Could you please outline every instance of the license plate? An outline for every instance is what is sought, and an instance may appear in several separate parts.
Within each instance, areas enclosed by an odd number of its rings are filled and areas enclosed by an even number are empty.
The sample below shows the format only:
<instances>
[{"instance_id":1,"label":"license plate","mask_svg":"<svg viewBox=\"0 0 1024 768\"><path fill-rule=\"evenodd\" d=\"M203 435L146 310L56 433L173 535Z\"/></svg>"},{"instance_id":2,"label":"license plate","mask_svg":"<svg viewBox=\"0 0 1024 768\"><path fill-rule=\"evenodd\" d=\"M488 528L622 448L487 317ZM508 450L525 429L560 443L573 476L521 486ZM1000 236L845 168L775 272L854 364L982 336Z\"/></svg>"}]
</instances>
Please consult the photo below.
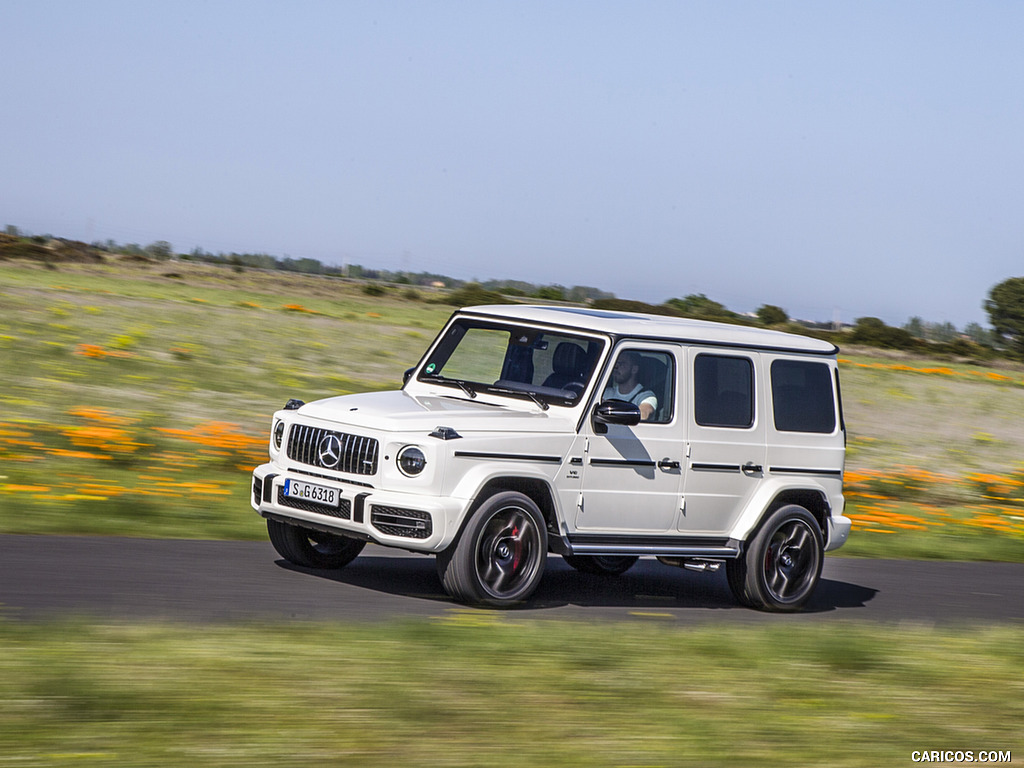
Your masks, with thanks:
<instances>
[{"instance_id":1,"label":"license plate","mask_svg":"<svg viewBox=\"0 0 1024 768\"><path fill-rule=\"evenodd\" d=\"M286 497L300 499L328 506L337 507L341 498L338 490L333 488L289 479L284 483L284 493Z\"/></svg>"}]
</instances>

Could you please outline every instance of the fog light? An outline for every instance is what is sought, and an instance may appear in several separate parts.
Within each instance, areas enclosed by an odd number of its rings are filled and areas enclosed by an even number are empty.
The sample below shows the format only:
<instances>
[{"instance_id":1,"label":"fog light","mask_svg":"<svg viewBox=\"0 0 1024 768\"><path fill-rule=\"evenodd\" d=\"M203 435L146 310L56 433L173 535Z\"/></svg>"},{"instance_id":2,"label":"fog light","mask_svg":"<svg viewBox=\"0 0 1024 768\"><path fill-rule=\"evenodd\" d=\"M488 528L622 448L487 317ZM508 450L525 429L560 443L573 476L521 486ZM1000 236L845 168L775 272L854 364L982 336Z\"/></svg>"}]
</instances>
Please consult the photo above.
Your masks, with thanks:
<instances>
[{"instance_id":1,"label":"fog light","mask_svg":"<svg viewBox=\"0 0 1024 768\"><path fill-rule=\"evenodd\" d=\"M415 446L407 446L399 451L396 459L398 467L403 474L411 477L420 474L424 469L426 465L426 459L424 454L421 449Z\"/></svg>"}]
</instances>

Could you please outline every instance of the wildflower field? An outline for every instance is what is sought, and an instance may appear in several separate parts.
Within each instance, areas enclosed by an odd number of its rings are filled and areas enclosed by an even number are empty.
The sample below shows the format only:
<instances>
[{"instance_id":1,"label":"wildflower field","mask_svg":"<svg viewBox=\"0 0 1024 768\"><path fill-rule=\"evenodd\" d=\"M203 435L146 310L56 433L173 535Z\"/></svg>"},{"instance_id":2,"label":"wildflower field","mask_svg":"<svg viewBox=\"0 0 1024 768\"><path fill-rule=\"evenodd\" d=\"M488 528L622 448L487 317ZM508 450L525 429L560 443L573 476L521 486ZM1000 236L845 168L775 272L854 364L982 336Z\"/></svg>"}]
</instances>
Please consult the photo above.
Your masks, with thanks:
<instances>
[{"instance_id":1,"label":"wildflower field","mask_svg":"<svg viewBox=\"0 0 1024 768\"><path fill-rule=\"evenodd\" d=\"M305 399L396 387L451 311L407 289L369 296L358 282L183 263L125 263L47 268L34 264L0 263L0 532L96 534L222 538L264 538L263 522L248 509L249 469L264 460L270 415L290 397ZM871 356L843 350L841 364L845 412L849 434L846 492L854 530L845 555L1024 560L1024 367L985 368L963 363Z\"/></svg>"},{"instance_id":2,"label":"wildflower field","mask_svg":"<svg viewBox=\"0 0 1024 768\"><path fill-rule=\"evenodd\" d=\"M418 358L451 309L422 302L366 296L359 287L342 281L182 264L164 264L68 265L56 270L0 263L0 532L89 534L256 539L266 536L263 522L248 508L249 471L266 457L270 417L289 397L314 398L399 386L403 370Z\"/></svg>"}]
</instances>

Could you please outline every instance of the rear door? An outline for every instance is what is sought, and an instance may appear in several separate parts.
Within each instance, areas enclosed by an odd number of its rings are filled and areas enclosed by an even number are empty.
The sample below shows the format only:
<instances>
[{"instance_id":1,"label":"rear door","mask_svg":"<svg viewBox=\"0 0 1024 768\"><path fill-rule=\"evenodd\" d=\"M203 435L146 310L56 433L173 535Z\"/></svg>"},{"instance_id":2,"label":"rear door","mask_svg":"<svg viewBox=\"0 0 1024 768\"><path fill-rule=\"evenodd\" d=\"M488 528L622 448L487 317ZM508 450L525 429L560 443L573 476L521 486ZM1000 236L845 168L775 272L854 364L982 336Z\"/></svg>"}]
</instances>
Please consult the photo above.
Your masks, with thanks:
<instances>
[{"instance_id":1,"label":"rear door","mask_svg":"<svg viewBox=\"0 0 1024 768\"><path fill-rule=\"evenodd\" d=\"M795 483L803 482L825 489L833 504L841 504L842 484L845 449L845 437L838 397L838 373L835 361L802 357L775 356L772 360L765 354L765 369L770 374L771 385L768 389L771 399L767 436L768 450L766 468L771 475L787 477Z\"/></svg>"},{"instance_id":2,"label":"rear door","mask_svg":"<svg viewBox=\"0 0 1024 768\"><path fill-rule=\"evenodd\" d=\"M766 427L760 354L756 352L709 348L692 348L688 350L687 369L690 385L685 417L688 431L687 454L683 484L684 506L679 521L680 530L697 535L721 535L730 531L739 514L764 477L766 456Z\"/></svg>"}]
</instances>

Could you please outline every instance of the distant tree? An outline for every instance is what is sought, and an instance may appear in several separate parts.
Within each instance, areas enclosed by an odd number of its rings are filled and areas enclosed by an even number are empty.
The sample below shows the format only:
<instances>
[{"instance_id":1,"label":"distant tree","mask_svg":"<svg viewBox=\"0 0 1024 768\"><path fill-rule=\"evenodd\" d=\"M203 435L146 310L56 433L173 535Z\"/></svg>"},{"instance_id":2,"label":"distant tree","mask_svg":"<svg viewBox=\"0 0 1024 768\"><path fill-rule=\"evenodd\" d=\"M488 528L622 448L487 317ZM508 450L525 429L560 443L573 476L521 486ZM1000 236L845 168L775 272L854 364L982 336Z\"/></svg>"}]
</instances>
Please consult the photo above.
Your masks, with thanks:
<instances>
[{"instance_id":1,"label":"distant tree","mask_svg":"<svg viewBox=\"0 0 1024 768\"><path fill-rule=\"evenodd\" d=\"M278 264L277 259L267 254L243 254L238 257L244 266L262 269L278 269Z\"/></svg>"},{"instance_id":2,"label":"distant tree","mask_svg":"<svg viewBox=\"0 0 1024 768\"><path fill-rule=\"evenodd\" d=\"M595 299L592 304L593 308L612 311L617 311L670 316L681 316L681 312L668 304L654 305L635 300L615 298Z\"/></svg>"},{"instance_id":3,"label":"distant tree","mask_svg":"<svg viewBox=\"0 0 1024 768\"><path fill-rule=\"evenodd\" d=\"M279 265L280 270L310 274L321 274L323 271L323 266L321 262L315 259L307 258L293 259L287 256Z\"/></svg>"},{"instance_id":4,"label":"distant tree","mask_svg":"<svg viewBox=\"0 0 1024 768\"><path fill-rule=\"evenodd\" d=\"M848 338L852 342L877 347L897 349L911 349L919 344L906 329L888 326L881 319L873 317L858 318Z\"/></svg>"},{"instance_id":5,"label":"distant tree","mask_svg":"<svg viewBox=\"0 0 1024 768\"><path fill-rule=\"evenodd\" d=\"M505 304L512 303L499 293L487 290L477 282L469 282L457 289L437 299L435 303L442 303L457 306L466 306L492 304Z\"/></svg>"},{"instance_id":6,"label":"distant tree","mask_svg":"<svg viewBox=\"0 0 1024 768\"><path fill-rule=\"evenodd\" d=\"M557 285L551 285L539 288L534 295L538 298L545 300L561 301L565 301L565 290L563 286Z\"/></svg>"},{"instance_id":7,"label":"distant tree","mask_svg":"<svg viewBox=\"0 0 1024 768\"><path fill-rule=\"evenodd\" d=\"M171 259L174 254L172 246L168 241L156 241L148 245L144 250L146 254L155 259L165 261Z\"/></svg>"},{"instance_id":8,"label":"distant tree","mask_svg":"<svg viewBox=\"0 0 1024 768\"><path fill-rule=\"evenodd\" d=\"M964 334L974 342L981 345L991 346L993 342L991 330L985 328L978 323L972 322L967 325L964 330Z\"/></svg>"},{"instance_id":9,"label":"distant tree","mask_svg":"<svg viewBox=\"0 0 1024 768\"><path fill-rule=\"evenodd\" d=\"M996 337L1017 353L1024 355L1024 277L1016 277L1005 280L992 288L984 306L990 318Z\"/></svg>"},{"instance_id":10,"label":"distant tree","mask_svg":"<svg viewBox=\"0 0 1024 768\"><path fill-rule=\"evenodd\" d=\"M8 224L5 229L5 234L14 237L20 237L21 235L19 228L16 226Z\"/></svg>"},{"instance_id":11,"label":"distant tree","mask_svg":"<svg viewBox=\"0 0 1024 768\"><path fill-rule=\"evenodd\" d=\"M615 298L614 293L608 292L594 287L586 286L574 286L567 292L566 296L567 300L581 303L601 299L611 299Z\"/></svg>"},{"instance_id":12,"label":"distant tree","mask_svg":"<svg viewBox=\"0 0 1024 768\"><path fill-rule=\"evenodd\" d=\"M930 323L926 324L926 338L933 341L942 342L948 342L952 341L958 337L959 333L955 325L947 321L942 323Z\"/></svg>"},{"instance_id":13,"label":"distant tree","mask_svg":"<svg viewBox=\"0 0 1024 768\"><path fill-rule=\"evenodd\" d=\"M789 317L785 310L775 305L763 305L756 312L758 318L763 325L770 326L783 324L789 321Z\"/></svg>"},{"instance_id":14,"label":"distant tree","mask_svg":"<svg viewBox=\"0 0 1024 768\"><path fill-rule=\"evenodd\" d=\"M670 299L664 304L674 312L687 317L695 317L699 319L708 319L722 323L736 323L739 319L739 315L725 308L725 305L707 297L701 293L693 293L680 299Z\"/></svg>"},{"instance_id":15,"label":"distant tree","mask_svg":"<svg viewBox=\"0 0 1024 768\"><path fill-rule=\"evenodd\" d=\"M480 284L484 289L508 295L523 296L533 296L539 288L535 285L524 281L491 279Z\"/></svg>"},{"instance_id":16,"label":"distant tree","mask_svg":"<svg viewBox=\"0 0 1024 768\"><path fill-rule=\"evenodd\" d=\"M904 327L906 331L916 338L922 339L926 337L925 324L921 317L916 316L911 318Z\"/></svg>"}]
</instances>

